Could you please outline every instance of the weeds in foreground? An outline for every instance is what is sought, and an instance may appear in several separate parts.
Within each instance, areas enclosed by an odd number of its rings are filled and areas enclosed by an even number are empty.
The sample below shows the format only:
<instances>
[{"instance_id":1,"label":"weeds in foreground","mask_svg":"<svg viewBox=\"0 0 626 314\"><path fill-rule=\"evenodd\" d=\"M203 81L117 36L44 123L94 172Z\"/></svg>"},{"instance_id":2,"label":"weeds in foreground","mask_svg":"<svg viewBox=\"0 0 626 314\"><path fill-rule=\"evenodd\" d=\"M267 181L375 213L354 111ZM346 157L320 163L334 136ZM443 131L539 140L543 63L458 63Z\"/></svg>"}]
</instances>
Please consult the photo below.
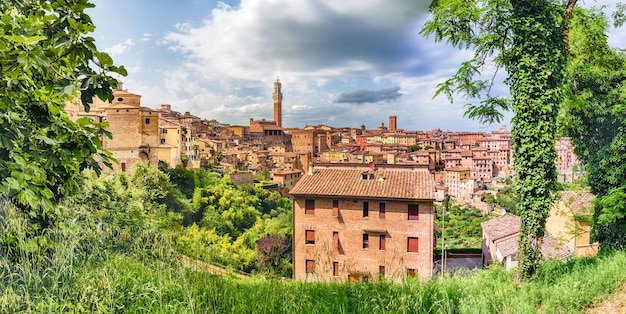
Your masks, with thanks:
<instances>
[{"instance_id":1,"label":"weeds in foreground","mask_svg":"<svg viewBox=\"0 0 626 314\"><path fill-rule=\"evenodd\" d=\"M514 282L512 273L497 266L463 276L454 276L426 281L410 280L402 284L375 282L353 284L343 283L304 283L285 280L244 279L195 271L184 266L177 257L167 233L150 227L128 229L99 221L86 212L69 218L50 233L49 238L55 248L52 253L34 252L12 257L5 253L0 254L0 308L2 312L16 312L39 313L43 312L108 313L113 312L202 313L535 313L573 313L583 311L622 285L626 280L626 253L620 252L562 263L557 261L544 263L533 280L520 285ZM6 232L8 224L21 222L7 220L5 214L0 226ZM17 245L25 245L25 238L18 241Z\"/></svg>"}]
</instances>

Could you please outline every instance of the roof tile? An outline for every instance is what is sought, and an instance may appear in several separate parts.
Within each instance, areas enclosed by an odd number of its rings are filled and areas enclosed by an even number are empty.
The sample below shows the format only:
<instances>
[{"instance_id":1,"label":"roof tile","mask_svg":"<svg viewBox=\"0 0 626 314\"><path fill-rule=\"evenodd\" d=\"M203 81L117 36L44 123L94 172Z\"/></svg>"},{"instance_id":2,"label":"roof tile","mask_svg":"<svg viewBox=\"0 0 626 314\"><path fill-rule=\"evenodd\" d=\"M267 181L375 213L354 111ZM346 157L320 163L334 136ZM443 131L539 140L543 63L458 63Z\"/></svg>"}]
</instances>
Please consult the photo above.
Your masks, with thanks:
<instances>
[{"instance_id":1,"label":"roof tile","mask_svg":"<svg viewBox=\"0 0 626 314\"><path fill-rule=\"evenodd\" d=\"M398 199L424 199L429 200L434 199L434 181L430 172L424 168L383 168L373 169L366 167L339 167L315 168L312 174L305 174L290 192L290 195L316 195L354 197L383 198ZM364 180L362 174L367 174L368 179Z\"/></svg>"}]
</instances>

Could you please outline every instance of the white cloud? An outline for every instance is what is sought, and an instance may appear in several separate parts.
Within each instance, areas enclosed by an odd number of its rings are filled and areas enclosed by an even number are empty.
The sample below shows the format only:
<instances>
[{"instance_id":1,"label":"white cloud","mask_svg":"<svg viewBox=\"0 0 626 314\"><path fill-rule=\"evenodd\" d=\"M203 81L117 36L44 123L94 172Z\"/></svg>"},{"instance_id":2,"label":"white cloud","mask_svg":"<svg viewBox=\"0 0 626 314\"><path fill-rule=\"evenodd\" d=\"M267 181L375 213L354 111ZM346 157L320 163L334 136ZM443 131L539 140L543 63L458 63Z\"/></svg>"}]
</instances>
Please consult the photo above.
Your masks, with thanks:
<instances>
[{"instance_id":1,"label":"white cloud","mask_svg":"<svg viewBox=\"0 0 626 314\"><path fill-rule=\"evenodd\" d=\"M120 55L124 53L134 45L134 41L131 39L126 39L125 41L117 44L111 47L106 48L103 50L111 55L111 56Z\"/></svg>"}]
</instances>

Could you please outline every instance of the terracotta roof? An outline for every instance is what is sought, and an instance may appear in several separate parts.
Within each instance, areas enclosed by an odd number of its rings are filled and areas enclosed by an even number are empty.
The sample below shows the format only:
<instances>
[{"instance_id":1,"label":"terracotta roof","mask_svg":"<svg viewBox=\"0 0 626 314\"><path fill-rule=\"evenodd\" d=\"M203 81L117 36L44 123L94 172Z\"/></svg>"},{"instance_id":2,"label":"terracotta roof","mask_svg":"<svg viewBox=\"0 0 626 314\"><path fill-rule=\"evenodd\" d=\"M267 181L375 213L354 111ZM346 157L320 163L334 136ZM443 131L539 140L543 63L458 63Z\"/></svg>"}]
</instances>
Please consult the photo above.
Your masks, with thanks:
<instances>
[{"instance_id":1,"label":"terracotta roof","mask_svg":"<svg viewBox=\"0 0 626 314\"><path fill-rule=\"evenodd\" d=\"M563 260L571 256L573 253L566 245L562 244L551 235L547 233L543 238L541 249L542 255L544 259L556 259Z\"/></svg>"},{"instance_id":2,"label":"terracotta roof","mask_svg":"<svg viewBox=\"0 0 626 314\"><path fill-rule=\"evenodd\" d=\"M515 236L505 240L498 244L498 249L503 256L509 256L517 254L519 250L519 242L518 244L519 236Z\"/></svg>"},{"instance_id":3,"label":"terracotta roof","mask_svg":"<svg viewBox=\"0 0 626 314\"><path fill-rule=\"evenodd\" d=\"M485 222L481 223L482 229L490 236L491 240L495 242L497 240L516 233L520 233L520 219L518 216L508 215L503 215L503 216L491 219Z\"/></svg>"},{"instance_id":4,"label":"terracotta roof","mask_svg":"<svg viewBox=\"0 0 626 314\"><path fill-rule=\"evenodd\" d=\"M367 167L330 167L328 168L315 168L310 176L306 172L290 192L290 195L342 196L349 197L383 198L392 199L421 199L430 200L434 199L434 179L428 170L424 168L380 168L375 170ZM363 174L368 174L367 180L362 179ZM369 174L373 175L370 179Z\"/></svg>"},{"instance_id":5,"label":"terracotta roof","mask_svg":"<svg viewBox=\"0 0 626 314\"><path fill-rule=\"evenodd\" d=\"M464 167L449 167L451 168L447 168L443 171L461 172L462 171L470 171L470 168Z\"/></svg>"},{"instance_id":6,"label":"terracotta roof","mask_svg":"<svg viewBox=\"0 0 626 314\"><path fill-rule=\"evenodd\" d=\"M583 191L561 191L561 199L566 206L571 209L573 213L578 214L587 214L592 212L593 207L592 202L596 196L589 192Z\"/></svg>"},{"instance_id":7,"label":"terracotta roof","mask_svg":"<svg viewBox=\"0 0 626 314\"><path fill-rule=\"evenodd\" d=\"M503 215L503 216L481 223L482 228L490 235L491 239L494 241L510 236L513 236L504 240L498 244L498 249L503 256L508 256L516 254L519 250L519 246L520 218L512 215ZM567 246L562 244L551 235L549 234L545 234L542 240L541 251L544 259L556 259L563 260L571 256L573 253Z\"/></svg>"}]
</instances>

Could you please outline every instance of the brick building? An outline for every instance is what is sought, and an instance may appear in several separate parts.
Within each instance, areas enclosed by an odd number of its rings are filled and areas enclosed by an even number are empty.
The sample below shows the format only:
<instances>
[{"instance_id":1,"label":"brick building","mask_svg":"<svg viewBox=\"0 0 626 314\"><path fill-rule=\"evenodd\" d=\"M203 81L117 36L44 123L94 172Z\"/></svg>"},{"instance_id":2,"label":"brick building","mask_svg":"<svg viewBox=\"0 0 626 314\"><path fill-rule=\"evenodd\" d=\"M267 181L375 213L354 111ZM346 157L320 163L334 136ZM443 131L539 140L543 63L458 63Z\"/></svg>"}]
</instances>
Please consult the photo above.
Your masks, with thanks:
<instances>
[{"instance_id":1,"label":"brick building","mask_svg":"<svg viewBox=\"0 0 626 314\"><path fill-rule=\"evenodd\" d=\"M66 109L72 121L82 117L89 117L97 121L107 121L109 125L108 129L111 133L112 139L101 135L102 146L111 152L119 163L113 164L113 172L131 172L134 163L141 161L156 166L158 162L158 151L160 143L160 137L158 123L160 111L141 106L140 101L141 95L131 93L124 89L120 81L118 87L113 92L114 99L110 102L101 100L95 96L90 112L85 112L83 106L76 103L68 103ZM106 166L102 171L111 172Z\"/></svg>"},{"instance_id":2,"label":"brick building","mask_svg":"<svg viewBox=\"0 0 626 314\"><path fill-rule=\"evenodd\" d=\"M293 259L294 263L293 274L294 279L304 281L340 281L376 278L383 276L394 281L401 281L407 276L431 277L433 268L434 180L428 169L422 166L381 165L372 167L356 164L320 164L311 167L290 192L293 199Z\"/></svg>"}]
</instances>

